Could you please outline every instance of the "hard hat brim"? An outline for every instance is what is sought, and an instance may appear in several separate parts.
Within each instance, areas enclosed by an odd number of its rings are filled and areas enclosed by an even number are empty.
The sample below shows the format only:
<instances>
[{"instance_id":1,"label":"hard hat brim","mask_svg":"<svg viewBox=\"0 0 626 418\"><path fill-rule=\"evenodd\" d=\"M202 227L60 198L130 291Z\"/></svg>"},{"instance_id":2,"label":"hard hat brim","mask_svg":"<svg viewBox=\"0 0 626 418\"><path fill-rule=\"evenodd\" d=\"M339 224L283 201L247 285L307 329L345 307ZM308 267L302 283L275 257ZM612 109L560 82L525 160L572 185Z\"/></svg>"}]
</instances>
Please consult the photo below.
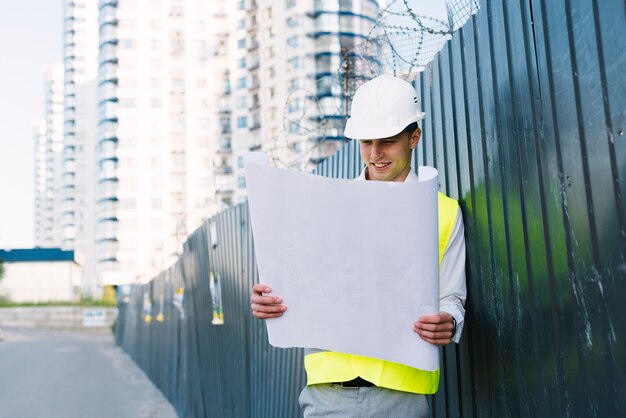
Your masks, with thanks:
<instances>
[{"instance_id":1,"label":"hard hat brim","mask_svg":"<svg viewBox=\"0 0 626 418\"><path fill-rule=\"evenodd\" d=\"M382 139L392 137L398 134L411 124L422 120L425 116L425 112L421 112L413 117L406 120L402 123L395 124L395 126L386 126L373 128L371 127L365 128L356 124L352 118L347 119L344 132L344 136L347 138L357 140L369 140Z\"/></svg>"}]
</instances>

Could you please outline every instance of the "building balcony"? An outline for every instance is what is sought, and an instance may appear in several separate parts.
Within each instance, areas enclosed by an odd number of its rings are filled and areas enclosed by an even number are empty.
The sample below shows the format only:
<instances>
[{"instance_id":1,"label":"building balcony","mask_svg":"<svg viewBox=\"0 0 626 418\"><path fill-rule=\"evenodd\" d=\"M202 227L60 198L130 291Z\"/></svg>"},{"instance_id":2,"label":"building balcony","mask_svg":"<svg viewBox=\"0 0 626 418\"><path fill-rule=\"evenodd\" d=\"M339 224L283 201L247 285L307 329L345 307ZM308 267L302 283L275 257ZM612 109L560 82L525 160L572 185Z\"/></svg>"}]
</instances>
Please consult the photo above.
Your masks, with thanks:
<instances>
[{"instance_id":1,"label":"building balcony","mask_svg":"<svg viewBox=\"0 0 626 418\"><path fill-rule=\"evenodd\" d=\"M117 24L118 21L116 15L116 8L112 6L108 6L102 8L99 13L98 18L98 22L100 26L107 24Z\"/></svg>"},{"instance_id":2,"label":"building balcony","mask_svg":"<svg viewBox=\"0 0 626 418\"><path fill-rule=\"evenodd\" d=\"M63 148L62 153L62 157L65 158L74 157L75 153L75 146L73 145L65 145Z\"/></svg>"},{"instance_id":3,"label":"building balcony","mask_svg":"<svg viewBox=\"0 0 626 418\"><path fill-rule=\"evenodd\" d=\"M63 25L63 29L64 33L69 33L74 31L74 20L66 20Z\"/></svg>"},{"instance_id":4,"label":"building balcony","mask_svg":"<svg viewBox=\"0 0 626 418\"><path fill-rule=\"evenodd\" d=\"M98 156L99 156L100 161L109 160L117 160L115 144L109 141L106 141L101 144Z\"/></svg>"},{"instance_id":5,"label":"building balcony","mask_svg":"<svg viewBox=\"0 0 626 418\"><path fill-rule=\"evenodd\" d=\"M232 167L228 166L217 166L216 169L216 173L220 175L229 175L233 173L233 171Z\"/></svg>"},{"instance_id":6,"label":"building balcony","mask_svg":"<svg viewBox=\"0 0 626 418\"><path fill-rule=\"evenodd\" d=\"M117 234L118 230L117 226L117 222L105 221L98 225L98 230L96 236L97 242L106 242L108 241L113 242L117 242Z\"/></svg>"},{"instance_id":7,"label":"building balcony","mask_svg":"<svg viewBox=\"0 0 626 418\"><path fill-rule=\"evenodd\" d=\"M117 213L119 206L118 202L109 201L105 201L100 203L96 206L96 219L101 220L111 218L117 218Z\"/></svg>"},{"instance_id":8,"label":"building balcony","mask_svg":"<svg viewBox=\"0 0 626 418\"><path fill-rule=\"evenodd\" d=\"M75 120L75 108L71 107L67 107L64 111L64 112L63 116L65 121Z\"/></svg>"},{"instance_id":9,"label":"building balcony","mask_svg":"<svg viewBox=\"0 0 626 418\"><path fill-rule=\"evenodd\" d=\"M249 53L250 53L257 50L259 47L259 42L257 41L251 41L247 49Z\"/></svg>"},{"instance_id":10,"label":"building balcony","mask_svg":"<svg viewBox=\"0 0 626 418\"><path fill-rule=\"evenodd\" d=\"M222 186L217 189L215 193L216 193L216 195L221 197L228 196L232 196L234 192L232 186Z\"/></svg>"},{"instance_id":11,"label":"building balcony","mask_svg":"<svg viewBox=\"0 0 626 418\"><path fill-rule=\"evenodd\" d=\"M117 7L118 3L118 0L99 0L98 4L98 8L100 9L106 6Z\"/></svg>"},{"instance_id":12,"label":"building balcony","mask_svg":"<svg viewBox=\"0 0 626 418\"><path fill-rule=\"evenodd\" d=\"M106 64L100 66L98 70L98 78L100 82L113 81L117 81L117 65L108 61Z\"/></svg>"},{"instance_id":13,"label":"building balcony","mask_svg":"<svg viewBox=\"0 0 626 418\"><path fill-rule=\"evenodd\" d=\"M117 170L115 169L108 169L100 172L99 177L99 182L112 181L118 181L117 174Z\"/></svg>"},{"instance_id":14,"label":"building balcony","mask_svg":"<svg viewBox=\"0 0 626 418\"><path fill-rule=\"evenodd\" d=\"M116 240L103 239L97 241L97 252L100 258L99 261L103 261L105 260L110 261L116 259L117 252L119 251L119 242Z\"/></svg>"},{"instance_id":15,"label":"building balcony","mask_svg":"<svg viewBox=\"0 0 626 418\"><path fill-rule=\"evenodd\" d=\"M100 32L100 44L108 44L112 43L117 42L117 28L114 24L108 23L101 27Z\"/></svg>"}]
</instances>

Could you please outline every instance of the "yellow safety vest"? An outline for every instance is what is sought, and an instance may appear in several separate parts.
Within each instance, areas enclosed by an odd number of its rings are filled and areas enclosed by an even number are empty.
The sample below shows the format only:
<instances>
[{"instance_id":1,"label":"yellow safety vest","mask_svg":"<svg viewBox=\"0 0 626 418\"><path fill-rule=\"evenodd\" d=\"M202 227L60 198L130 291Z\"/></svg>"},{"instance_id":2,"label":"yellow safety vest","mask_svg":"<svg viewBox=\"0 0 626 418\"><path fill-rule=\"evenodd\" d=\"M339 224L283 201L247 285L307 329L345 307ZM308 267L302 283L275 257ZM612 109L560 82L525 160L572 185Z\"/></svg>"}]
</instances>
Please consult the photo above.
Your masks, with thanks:
<instances>
[{"instance_id":1,"label":"yellow safety vest","mask_svg":"<svg viewBox=\"0 0 626 418\"><path fill-rule=\"evenodd\" d=\"M368 357L328 351L319 351L305 355L304 363L307 374L307 385L324 383L348 381L360 377L380 387L401 391L424 394L434 394L438 389L440 370L427 371L396 363ZM451 236L458 211L458 202L439 192L438 197L439 256L440 264Z\"/></svg>"}]
</instances>

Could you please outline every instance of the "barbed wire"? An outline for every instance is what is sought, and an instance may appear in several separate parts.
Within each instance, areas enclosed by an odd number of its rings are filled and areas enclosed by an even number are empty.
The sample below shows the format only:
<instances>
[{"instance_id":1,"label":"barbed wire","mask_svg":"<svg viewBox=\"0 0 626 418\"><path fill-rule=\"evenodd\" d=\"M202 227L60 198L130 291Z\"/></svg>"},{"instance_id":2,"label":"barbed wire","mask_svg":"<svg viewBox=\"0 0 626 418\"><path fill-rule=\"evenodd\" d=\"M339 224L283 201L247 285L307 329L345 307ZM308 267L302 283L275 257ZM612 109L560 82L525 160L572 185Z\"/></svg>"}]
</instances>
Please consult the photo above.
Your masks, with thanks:
<instances>
[{"instance_id":1,"label":"barbed wire","mask_svg":"<svg viewBox=\"0 0 626 418\"><path fill-rule=\"evenodd\" d=\"M362 84L381 74L388 73L412 81L432 60L436 54L452 36L480 7L480 0L446 0L445 5L445 15L431 16L420 14L416 0L392 0L378 15L372 27L364 40L350 48L343 50L339 67L332 75L323 78L336 100L336 109L322 106L316 94L305 89L297 88L289 92L283 111L283 146L278 146L278 139L269 151L275 162L286 168L293 168L301 165L306 159L308 166L315 155L331 141L339 147L342 143L334 134L330 140L328 135L329 129L327 117L342 115L345 119L350 115L348 106L357 88ZM315 138L316 142L314 146L287 160L282 156L289 148L295 136L300 141L302 137ZM308 112L305 108L295 116L291 106L296 97L296 91L307 91L305 103L308 103L308 110L315 107L315 111Z\"/></svg>"}]
</instances>

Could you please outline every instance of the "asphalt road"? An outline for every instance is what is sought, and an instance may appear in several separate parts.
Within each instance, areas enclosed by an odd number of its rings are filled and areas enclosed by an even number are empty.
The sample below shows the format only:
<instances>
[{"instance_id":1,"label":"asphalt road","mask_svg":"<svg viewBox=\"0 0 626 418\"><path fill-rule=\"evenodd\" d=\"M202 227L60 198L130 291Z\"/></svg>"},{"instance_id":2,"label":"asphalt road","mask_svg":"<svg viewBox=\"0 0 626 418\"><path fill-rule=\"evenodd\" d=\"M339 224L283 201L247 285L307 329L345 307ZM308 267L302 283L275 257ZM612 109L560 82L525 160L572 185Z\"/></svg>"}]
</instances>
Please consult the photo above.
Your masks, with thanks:
<instances>
[{"instance_id":1,"label":"asphalt road","mask_svg":"<svg viewBox=\"0 0 626 418\"><path fill-rule=\"evenodd\" d=\"M159 391L127 355L115 345L112 336L56 332L39 330L9 330L4 327L0 335L0 418L176 418L175 411Z\"/></svg>"}]
</instances>

